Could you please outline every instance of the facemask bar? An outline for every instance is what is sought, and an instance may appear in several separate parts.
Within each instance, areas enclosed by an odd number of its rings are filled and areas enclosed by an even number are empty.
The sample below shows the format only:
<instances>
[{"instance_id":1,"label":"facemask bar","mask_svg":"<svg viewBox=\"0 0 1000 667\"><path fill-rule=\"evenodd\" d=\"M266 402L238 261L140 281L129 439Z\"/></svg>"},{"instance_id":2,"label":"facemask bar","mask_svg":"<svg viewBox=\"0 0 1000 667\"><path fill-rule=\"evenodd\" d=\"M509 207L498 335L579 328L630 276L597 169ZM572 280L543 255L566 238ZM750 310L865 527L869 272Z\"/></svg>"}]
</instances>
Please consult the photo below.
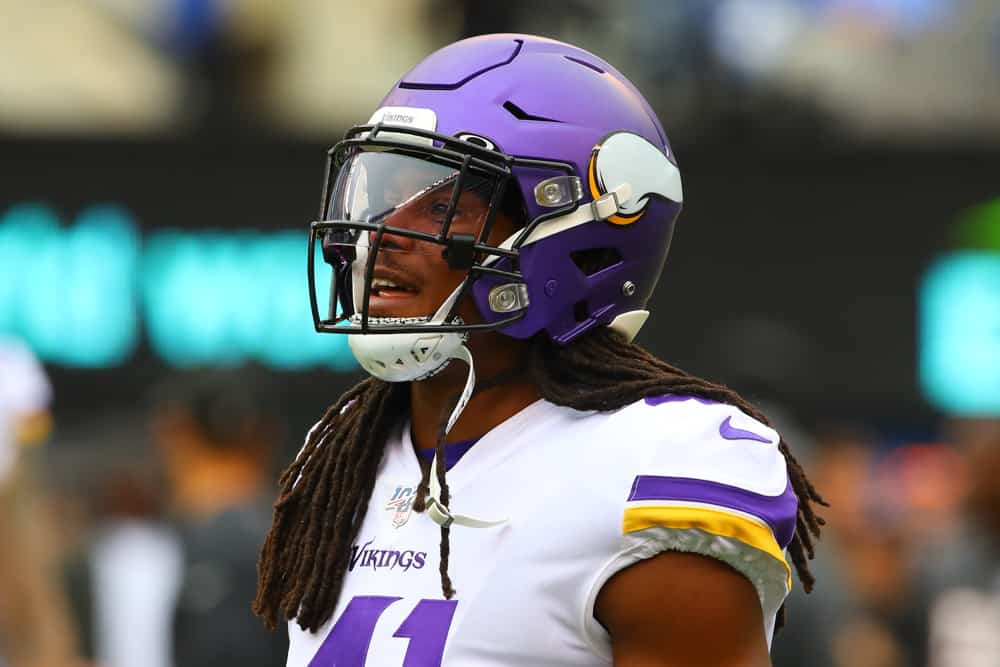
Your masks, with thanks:
<instances>
[{"instance_id":1,"label":"facemask bar","mask_svg":"<svg viewBox=\"0 0 1000 667\"><path fill-rule=\"evenodd\" d=\"M514 282L524 282L518 267L519 245L537 225L545 220L572 212L578 207L578 201L540 216L521 229L510 249L485 244L515 166L562 172L571 176L577 173L570 163L514 157L448 136L413 128L377 124L353 127L328 153L319 221L311 223L307 261L311 308L315 329L319 332L354 334L439 332L461 332L500 329L524 318L525 310L491 323L456 323L453 317L455 308L480 275L495 275ZM388 225L381 221L324 220L333 188L333 184L344 155L354 149L393 150L454 166L458 173L440 231L436 235ZM449 311L434 313L433 322L415 323L409 322L386 324L383 317L377 325L369 324L368 309L376 260L386 234L439 245L450 265L468 272L446 303ZM328 318L322 318L319 313L315 274L315 249L328 233L358 235L373 233L373 237L365 259L364 284L360 308L353 297L352 278L353 259L330 262L332 266ZM485 218L477 238L471 234L449 234L464 182L472 170L495 179ZM509 271L488 266L503 257L510 258L515 266ZM396 139L401 135L410 135L423 143ZM379 139L380 132L392 135L393 139ZM336 316L338 303L344 307L343 315Z\"/></svg>"}]
</instances>

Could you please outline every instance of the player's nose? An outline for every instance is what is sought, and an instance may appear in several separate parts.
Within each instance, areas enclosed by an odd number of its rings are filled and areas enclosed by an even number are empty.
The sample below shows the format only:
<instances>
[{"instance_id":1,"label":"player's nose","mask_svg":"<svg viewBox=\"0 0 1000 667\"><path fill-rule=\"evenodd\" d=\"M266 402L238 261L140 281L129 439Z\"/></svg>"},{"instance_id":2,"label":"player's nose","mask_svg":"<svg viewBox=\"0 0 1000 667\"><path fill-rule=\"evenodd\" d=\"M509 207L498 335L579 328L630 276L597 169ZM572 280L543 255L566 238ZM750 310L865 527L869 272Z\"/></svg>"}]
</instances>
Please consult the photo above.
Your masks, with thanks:
<instances>
[{"instance_id":1,"label":"player's nose","mask_svg":"<svg viewBox=\"0 0 1000 667\"><path fill-rule=\"evenodd\" d=\"M380 248L392 250L413 252L419 241L409 236L393 232L388 228L425 233L433 233L432 226L426 217L405 207L394 212L383 220L386 228L383 233ZM374 230L369 233L369 242L374 245L379 232Z\"/></svg>"},{"instance_id":2,"label":"player's nose","mask_svg":"<svg viewBox=\"0 0 1000 667\"><path fill-rule=\"evenodd\" d=\"M380 241L378 231L372 231L368 232L369 247L375 247L376 243L378 244L378 250L383 251L387 250L401 252L408 252L413 251L416 241L408 236L386 230L382 233Z\"/></svg>"}]
</instances>

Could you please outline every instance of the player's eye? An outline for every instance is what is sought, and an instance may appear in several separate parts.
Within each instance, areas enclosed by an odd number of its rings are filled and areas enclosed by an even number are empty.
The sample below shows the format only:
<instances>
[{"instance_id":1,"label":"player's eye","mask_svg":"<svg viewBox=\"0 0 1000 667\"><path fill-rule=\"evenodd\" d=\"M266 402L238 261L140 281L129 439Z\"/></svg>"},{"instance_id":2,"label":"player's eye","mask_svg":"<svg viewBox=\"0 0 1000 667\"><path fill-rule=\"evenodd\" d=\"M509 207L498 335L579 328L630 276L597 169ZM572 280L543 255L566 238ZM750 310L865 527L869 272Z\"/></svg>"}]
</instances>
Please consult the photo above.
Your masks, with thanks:
<instances>
[{"instance_id":1,"label":"player's eye","mask_svg":"<svg viewBox=\"0 0 1000 667\"><path fill-rule=\"evenodd\" d=\"M449 202L439 201L431 204L429 211L431 217L433 221L439 224L443 224L446 215L449 207ZM456 208L454 215L455 218L460 217L461 211Z\"/></svg>"}]
</instances>

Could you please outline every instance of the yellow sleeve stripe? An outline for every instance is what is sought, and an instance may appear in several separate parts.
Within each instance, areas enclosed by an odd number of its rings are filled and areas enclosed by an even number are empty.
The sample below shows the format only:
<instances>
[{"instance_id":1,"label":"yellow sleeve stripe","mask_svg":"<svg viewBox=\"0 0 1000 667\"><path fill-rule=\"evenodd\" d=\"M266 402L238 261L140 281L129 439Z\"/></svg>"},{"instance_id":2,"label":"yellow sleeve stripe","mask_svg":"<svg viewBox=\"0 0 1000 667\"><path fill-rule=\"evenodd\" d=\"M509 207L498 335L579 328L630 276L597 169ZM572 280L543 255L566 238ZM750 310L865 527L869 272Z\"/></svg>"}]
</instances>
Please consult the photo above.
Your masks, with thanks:
<instances>
[{"instance_id":1,"label":"yellow sleeve stripe","mask_svg":"<svg viewBox=\"0 0 1000 667\"><path fill-rule=\"evenodd\" d=\"M770 529L746 518L723 511L703 508L668 506L640 506L625 508L622 533L626 534L653 527L661 527L675 529L699 529L712 534L737 540L774 558L784 566L787 576L787 586L790 591L792 585L791 570Z\"/></svg>"}]
</instances>

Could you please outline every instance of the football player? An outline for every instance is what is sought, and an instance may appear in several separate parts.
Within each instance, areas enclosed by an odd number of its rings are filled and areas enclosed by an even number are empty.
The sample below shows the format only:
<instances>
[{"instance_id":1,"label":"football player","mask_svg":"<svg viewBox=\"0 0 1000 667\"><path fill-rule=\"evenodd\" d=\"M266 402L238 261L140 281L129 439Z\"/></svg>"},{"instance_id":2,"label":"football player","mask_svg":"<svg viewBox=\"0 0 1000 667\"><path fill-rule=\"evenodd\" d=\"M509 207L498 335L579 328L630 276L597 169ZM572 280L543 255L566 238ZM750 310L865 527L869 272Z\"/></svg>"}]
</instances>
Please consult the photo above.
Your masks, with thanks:
<instances>
[{"instance_id":1,"label":"football player","mask_svg":"<svg viewBox=\"0 0 1000 667\"><path fill-rule=\"evenodd\" d=\"M434 53L399 80L366 125L355 127L330 152L320 221L312 224L309 273L316 330L346 335L359 364L372 376L344 394L309 432L305 446L282 477L271 530L262 551L255 609L270 626L289 621L289 666L560 665L764 665L795 567L804 588L813 584L806 563L822 524L811 504L823 502L766 418L733 391L678 370L631 342L649 314L645 307L660 274L683 198L678 166L659 121L635 87L606 61L571 45L527 35L488 35L461 41Z\"/></svg>"}]
</instances>

